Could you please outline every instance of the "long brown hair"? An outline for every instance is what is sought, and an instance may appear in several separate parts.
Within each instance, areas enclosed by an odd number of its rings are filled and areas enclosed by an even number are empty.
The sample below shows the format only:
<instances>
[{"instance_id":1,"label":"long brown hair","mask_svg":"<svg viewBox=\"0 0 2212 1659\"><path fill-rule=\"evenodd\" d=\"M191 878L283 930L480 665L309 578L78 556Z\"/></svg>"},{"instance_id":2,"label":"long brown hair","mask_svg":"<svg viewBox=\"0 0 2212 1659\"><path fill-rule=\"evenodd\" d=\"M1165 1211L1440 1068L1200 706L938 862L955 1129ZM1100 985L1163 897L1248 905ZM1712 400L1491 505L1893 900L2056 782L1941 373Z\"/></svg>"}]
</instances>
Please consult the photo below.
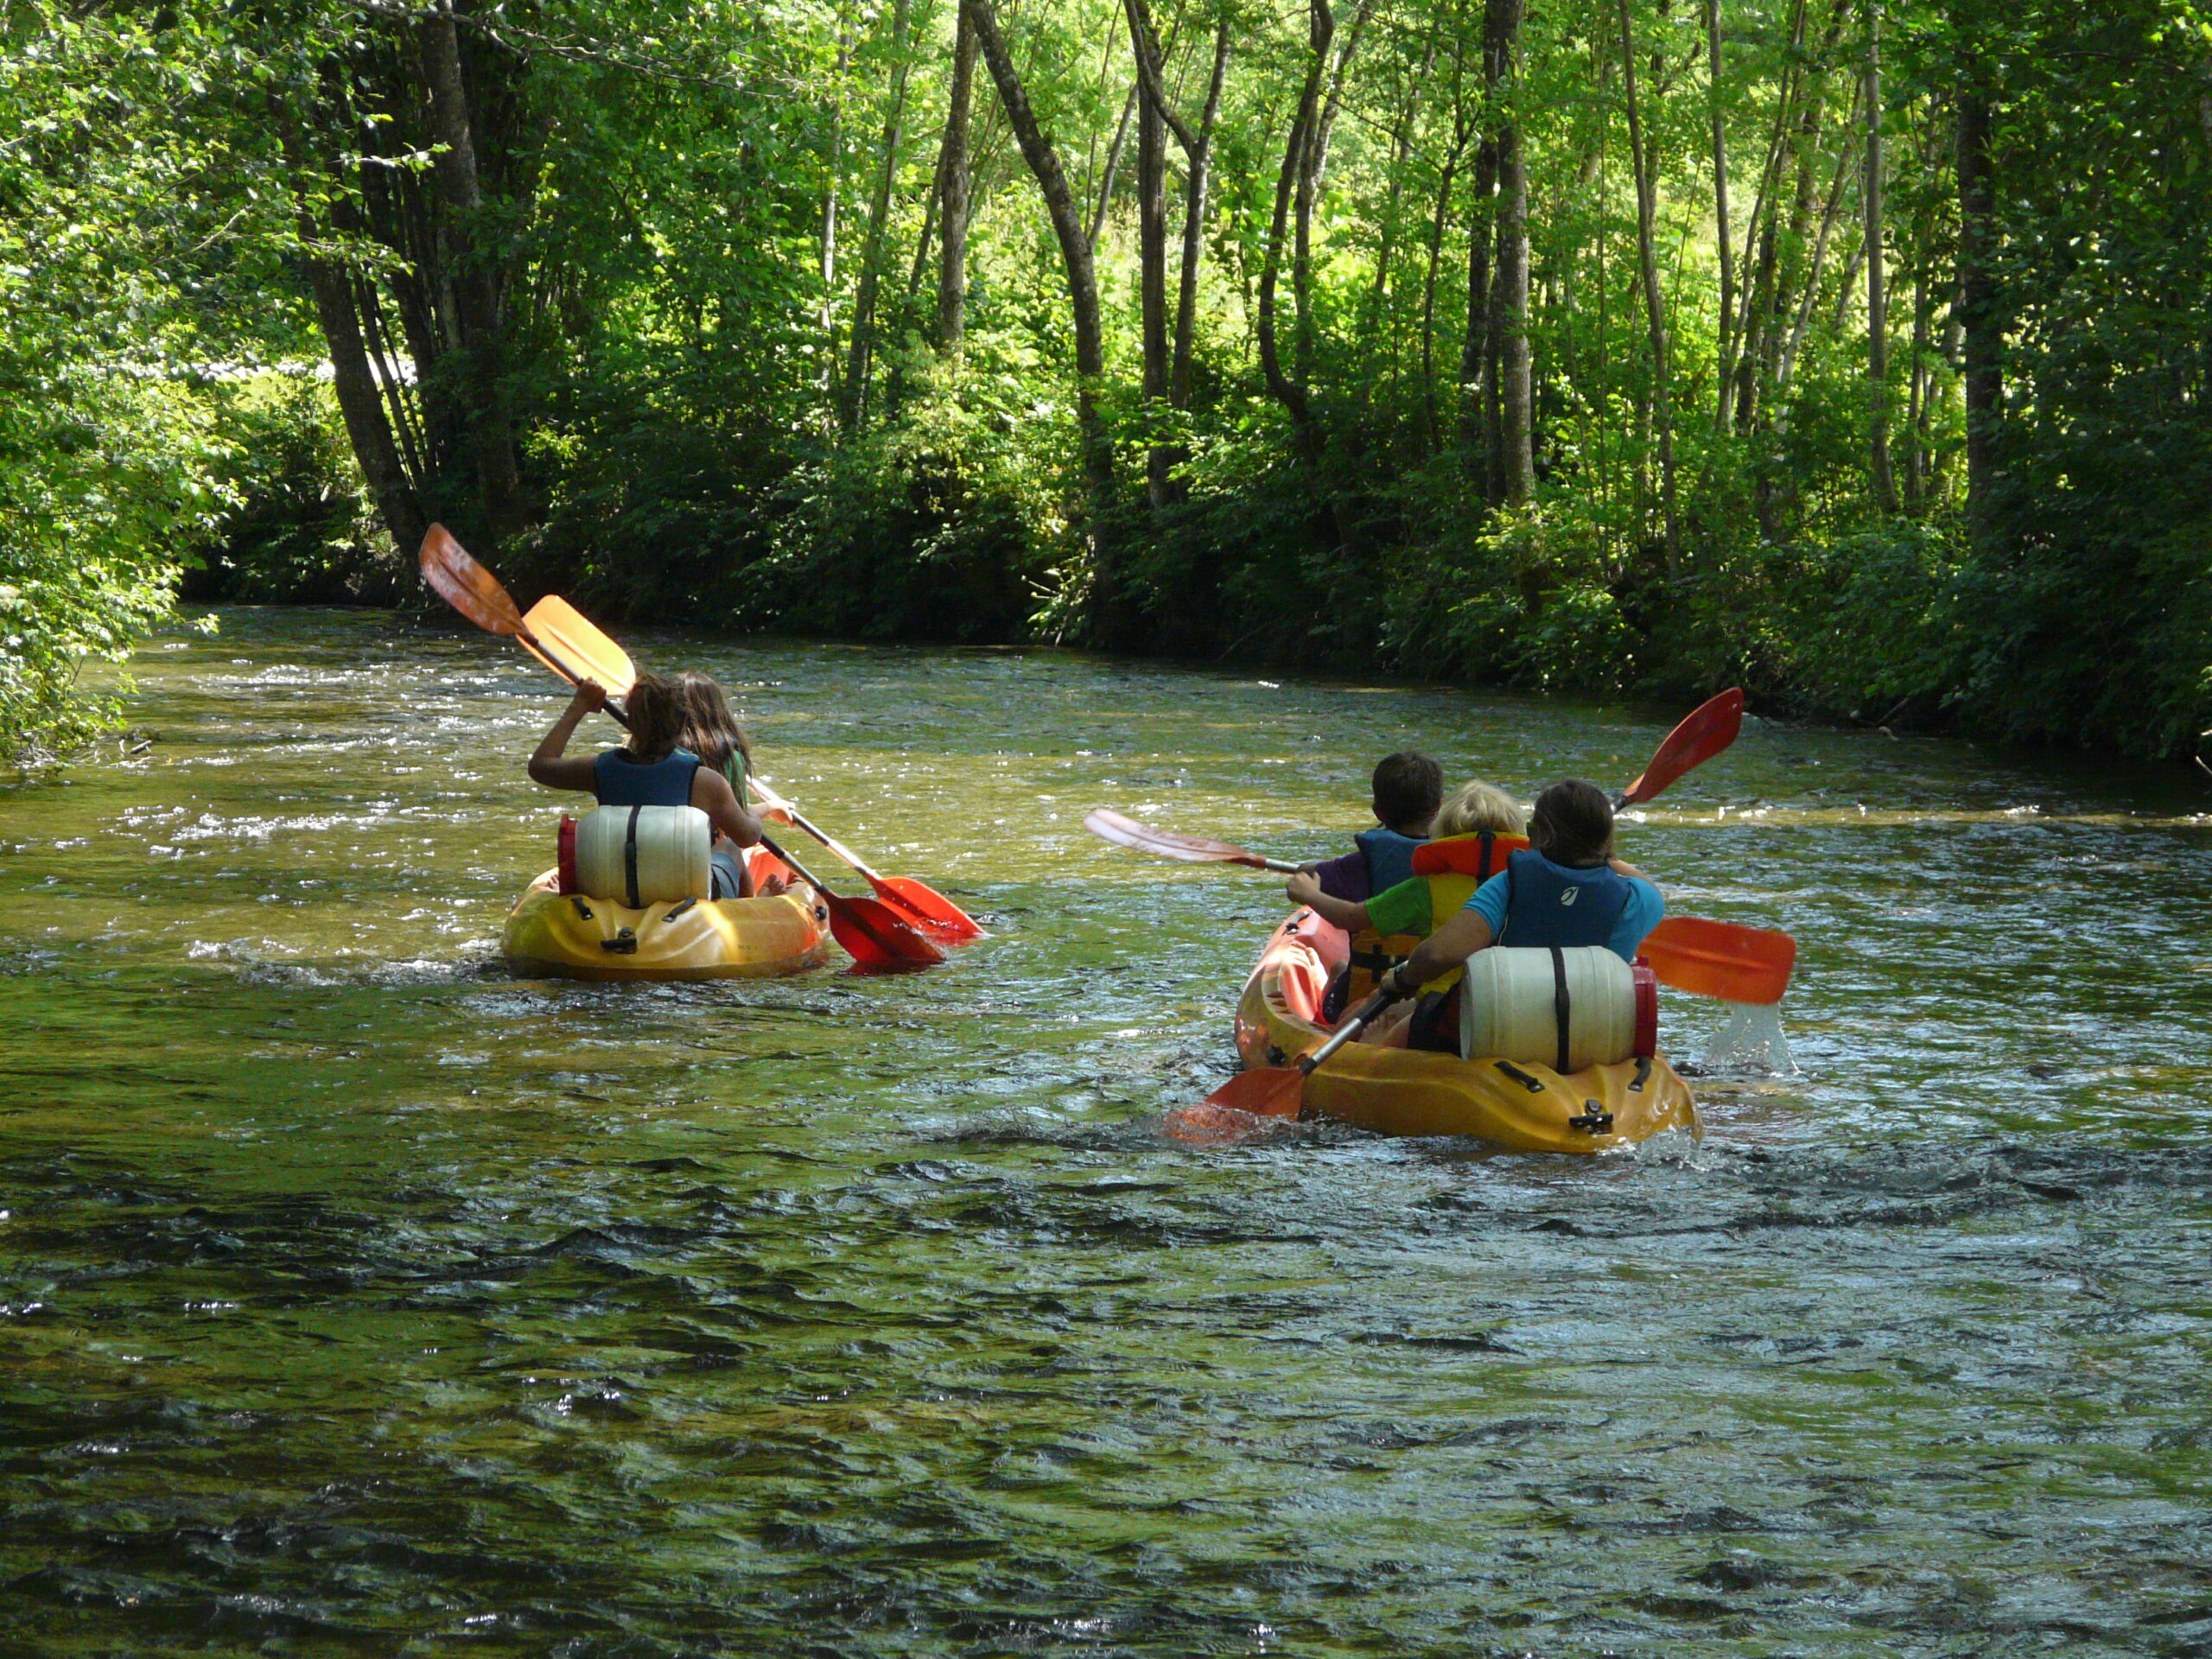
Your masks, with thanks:
<instances>
[{"instance_id":1,"label":"long brown hair","mask_svg":"<svg viewBox=\"0 0 2212 1659\"><path fill-rule=\"evenodd\" d=\"M683 738L683 707L681 690L674 682L649 671L639 673L624 702L630 734L626 751L639 763L651 764L666 758Z\"/></svg>"},{"instance_id":2,"label":"long brown hair","mask_svg":"<svg viewBox=\"0 0 2212 1659\"><path fill-rule=\"evenodd\" d=\"M733 714L722 689L709 676L695 671L684 671L677 678L683 714L680 742L716 771L723 770L732 753L741 758L748 778L753 768L748 737Z\"/></svg>"}]
</instances>

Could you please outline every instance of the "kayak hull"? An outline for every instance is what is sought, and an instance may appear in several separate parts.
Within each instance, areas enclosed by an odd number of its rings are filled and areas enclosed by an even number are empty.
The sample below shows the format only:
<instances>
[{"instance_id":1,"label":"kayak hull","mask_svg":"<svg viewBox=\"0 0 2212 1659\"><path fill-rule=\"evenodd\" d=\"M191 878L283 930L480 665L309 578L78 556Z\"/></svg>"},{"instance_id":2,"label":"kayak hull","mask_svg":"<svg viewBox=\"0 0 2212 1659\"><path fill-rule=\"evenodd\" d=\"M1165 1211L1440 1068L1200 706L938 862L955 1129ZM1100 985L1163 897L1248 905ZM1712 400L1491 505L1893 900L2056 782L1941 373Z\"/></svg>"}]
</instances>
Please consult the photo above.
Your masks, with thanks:
<instances>
[{"instance_id":1,"label":"kayak hull","mask_svg":"<svg viewBox=\"0 0 2212 1659\"><path fill-rule=\"evenodd\" d=\"M828 912L815 891L803 883L775 896L729 900L664 902L634 909L609 900L557 893L556 872L548 871L527 887L510 911L502 950L511 973L524 978L560 977L603 982L662 982L779 976L806 972L823 964L829 937ZM772 874L788 874L779 861L757 849L750 861L757 881Z\"/></svg>"},{"instance_id":2,"label":"kayak hull","mask_svg":"<svg viewBox=\"0 0 2212 1659\"><path fill-rule=\"evenodd\" d=\"M1369 1130L1396 1135L1465 1135L1516 1151L1591 1154L1637 1143L1669 1128L1700 1133L1697 1109L1687 1084L1662 1058L1592 1067L1564 1076L1540 1064L1478 1060L1355 1040L1309 1076L1303 1090L1304 1107ZM1325 986L1349 954L1348 937L1307 910L1300 910L1272 933L1240 999L1236 1033L1239 1055L1246 1067L1288 1065L1319 1046L1330 1034L1319 1013Z\"/></svg>"}]
</instances>

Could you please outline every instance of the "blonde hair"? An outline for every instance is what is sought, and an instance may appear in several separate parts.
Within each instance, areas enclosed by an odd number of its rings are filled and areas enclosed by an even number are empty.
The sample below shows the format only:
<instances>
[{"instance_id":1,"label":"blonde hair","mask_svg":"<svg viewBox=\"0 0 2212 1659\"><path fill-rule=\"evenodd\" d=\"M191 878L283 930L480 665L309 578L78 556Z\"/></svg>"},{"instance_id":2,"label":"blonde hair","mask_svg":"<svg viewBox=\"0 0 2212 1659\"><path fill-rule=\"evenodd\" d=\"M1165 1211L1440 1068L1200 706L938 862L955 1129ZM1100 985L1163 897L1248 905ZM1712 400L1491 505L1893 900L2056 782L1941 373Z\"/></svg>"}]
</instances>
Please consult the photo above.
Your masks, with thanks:
<instances>
[{"instance_id":1,"label":"blonde hair","mask_svg":"<svg viewBox=\"0 0 2212 1659\"><path fill-rule=\"evenodd\" d=\"M1437 813L1432 833L1437 838L1489 830L1496 834L1518 836L1525 834L1526 817L1518 804L1503 791L1483 781L1470 781L1451 793Z\"/></svg>"}]
</instances>

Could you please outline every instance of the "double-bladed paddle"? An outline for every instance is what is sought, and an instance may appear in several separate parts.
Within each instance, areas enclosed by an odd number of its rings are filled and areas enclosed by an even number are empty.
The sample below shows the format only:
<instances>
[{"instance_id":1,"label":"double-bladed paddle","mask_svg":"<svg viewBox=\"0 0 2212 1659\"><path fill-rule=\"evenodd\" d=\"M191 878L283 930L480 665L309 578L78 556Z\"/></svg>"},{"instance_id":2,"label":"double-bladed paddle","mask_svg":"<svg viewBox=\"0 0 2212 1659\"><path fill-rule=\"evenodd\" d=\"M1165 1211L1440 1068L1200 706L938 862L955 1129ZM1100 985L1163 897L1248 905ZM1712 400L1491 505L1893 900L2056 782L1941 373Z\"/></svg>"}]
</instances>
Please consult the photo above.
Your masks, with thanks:
<instances>
[{"instance_id":1,"label":"double-bladed paddle","mask_svg":"<svg viewBox=\"0 0 2212 1659\"><path fill-rule=\"evenodd\" d=\"M433 525L423 544L419 559L425 581L460 612L490 632L514 637L558 677L572 683L590 678L613 695L628 691L635 680L635 670L626 652L558 597L547 596L524 615L497 578L478 563L442 525ZM762 843L821 894L830 914L832 935L863 969L923 966L945 961L944 951L882 903L838 896L764 835ZM622 711L609 706L609 716L627 726Z\"/></svg>"}]
</instances>

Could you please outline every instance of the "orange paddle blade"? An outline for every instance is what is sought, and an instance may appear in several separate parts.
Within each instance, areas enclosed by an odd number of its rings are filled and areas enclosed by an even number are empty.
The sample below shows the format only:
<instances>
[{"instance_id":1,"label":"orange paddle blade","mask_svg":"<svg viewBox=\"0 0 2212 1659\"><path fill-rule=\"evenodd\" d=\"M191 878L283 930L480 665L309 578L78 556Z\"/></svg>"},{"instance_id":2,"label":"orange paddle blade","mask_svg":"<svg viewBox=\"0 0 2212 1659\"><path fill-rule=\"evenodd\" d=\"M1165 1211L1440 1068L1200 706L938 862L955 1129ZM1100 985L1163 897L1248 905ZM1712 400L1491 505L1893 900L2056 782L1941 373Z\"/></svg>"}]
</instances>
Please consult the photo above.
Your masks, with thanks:
<instances>
[{"instance_id":1,"label":"orange paddle blade","mask_svg":"<svg viewBox=\"0 0 2212 1659\"><path fill-rule=\"evenodd\" d=\"M947 960L945 951L882 904L874 899L844 898L824 892L833 935L862 969L875 970L933 965Z\"/></svg>"},{"instance_id":2,"label":"orange paddle blade","mask_svg":"<svg viewBox=\"0 0 2212 1659\"><path fill-rule=\"evenodd\" d=\"M1299 1115L1306 1072L1292 1068L1256 1068L1239 1072L1208 1096L1203 1104L1207 1107L1230 1109L1258 1116L1294 1118Z\"/></svg>"},{"instance_id":3,"label":"orange paddle blade","mask_svg":"<svg viewBox=\"0 0 2212 1659\"><path fill-rule=\"evenodd\" d=\"M598 683L611 696L626 696L637 677L634 664L624 650L560 596L548 595L531 607L523 618L524 646L560 676L572 682L588 678Z\"/></svg>"},{"instance_id":4,"label":"orange paddle blade","mask_svg":"<svg viewBox=\"0 0 2212 1659\"><path fill-rule=\"evenodd\" d=\"M1744 692L1732 688L1708 700L1676 726L1665 740L1642 775L1624 792L1620 804L1632 804L1650 799L1689 771L1726 749L1738 735L1744 710Z\"/></svg>"},{"instance_id":5,"label":"orange paddle blade","mask_svg":"<svg viewBox=\"0 0 2212 1659\"><path fill-rule=\"evenodd\" d=\"M458 611L489 632L511 635L520 633L525 626L515 602L499 582L472 557L442 524L434 524L426 534L419 553L420 569L425 582Z\"/></svg>"},{"instance_id":6,"label":"orange paddle blade","mask_svg":"<svg viewBox=\"0 0 2212 1659\"><path fill-rule=\"evenodd\" d=\"M1274 1126L1282 1120L1257 1116L1234 1109L1202 1103L1174 1109L1165 1116L1160 1129L1166 1136L1194 1146L1217 1147L1234 1146Z\"/></svg>"},{"instance_id":7,"label":"orange paddle blade","mask_svg":"<svg viewBox=\"0 0 2212 1659\"><path fill-rule=\"evenodd\" d=\"M1680 990L1738 1003L1769 1004L1779 1001L1787 989L1796 952L1796 940L1787 933L1689 917L1669 916L1646 938L1640 950L1659 981Z\"/></svg>"}]
</instances>

